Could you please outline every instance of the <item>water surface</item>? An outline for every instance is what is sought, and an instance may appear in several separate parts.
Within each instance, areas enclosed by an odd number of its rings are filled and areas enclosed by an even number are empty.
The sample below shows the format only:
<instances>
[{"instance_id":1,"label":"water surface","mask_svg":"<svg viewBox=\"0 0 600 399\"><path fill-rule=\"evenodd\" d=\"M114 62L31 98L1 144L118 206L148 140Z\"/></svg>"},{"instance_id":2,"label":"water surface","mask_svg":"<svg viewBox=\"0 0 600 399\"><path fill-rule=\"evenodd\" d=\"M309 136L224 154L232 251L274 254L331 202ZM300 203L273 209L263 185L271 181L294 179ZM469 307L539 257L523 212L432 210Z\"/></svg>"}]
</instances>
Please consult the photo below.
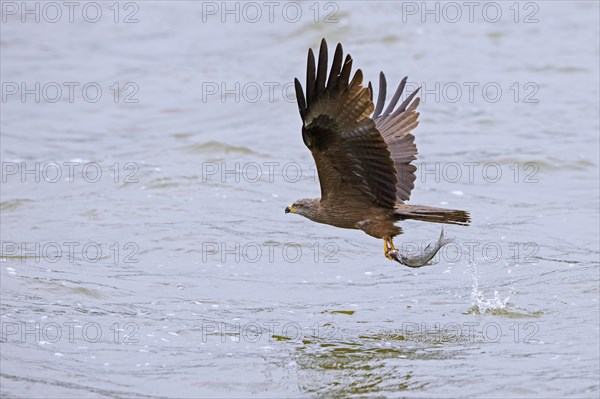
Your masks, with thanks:
<instances>
[{"instance_id":1,"label":"water surface","mask_svg":"<svg viewBox=\"0 0 600 399\"><path fill-rule=\"evenodd\" d=\"M71 23L66 8L56 23L50 8L36 22L20 10L4 9L1 37L3 97L1 117L2 199L1 322L1 391L5 397L359 397L599 397L599 354L599 51L597 2L532 2L518 6L503 2L477 6L470 22L468 8L460 6L461 17L440 3L427 3L429 15L419 2L277 3L270 21L268 7L257 2L262 17L241 3L227 3L233 13L225 13L220 2L155 2L119 3L119 15L109 3L101 3L102 17L95 23L77 7ZM322 36L332 45L340 40L369 80L384 69L392 86L408 74L411 87L422 86L421 123L415 132L420 155L413 203L470 210L472 227L447 226L446 234L456 239L431 266L413 271L384 259L381 242L358 232L318 225L282 211L295 199L320 195L312 160L300 137L300 120L289 85L295 76L304 79L307 47L316 48ZM408 251L437 239L440 227L407 221L395 243Z\"/></svg>"}]
</instances>

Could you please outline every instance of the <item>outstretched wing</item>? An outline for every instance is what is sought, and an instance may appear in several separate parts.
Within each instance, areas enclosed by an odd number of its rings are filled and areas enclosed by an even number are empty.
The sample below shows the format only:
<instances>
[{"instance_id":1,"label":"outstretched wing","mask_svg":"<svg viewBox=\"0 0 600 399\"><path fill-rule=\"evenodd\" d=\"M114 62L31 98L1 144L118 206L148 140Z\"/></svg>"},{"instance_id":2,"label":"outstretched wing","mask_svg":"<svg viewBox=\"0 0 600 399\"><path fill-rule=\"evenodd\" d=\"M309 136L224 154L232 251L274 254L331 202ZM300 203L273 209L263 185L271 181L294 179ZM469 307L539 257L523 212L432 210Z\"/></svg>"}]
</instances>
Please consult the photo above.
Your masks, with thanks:
<instances>
[{"instance_id":1,"label":"outstretched wing","mask_svg":"<svg viewBox=\"0 0 600 399\"><path fill-rule=\"evenodd\" d=\"M295 79L296 94L300 113L303 120L302 134L305 145L310 149L316 164L320 182L322 202L338 203L341 207L346 204L382 207L392 209L396 203L396 188L397 182L396 169L385 141L370 116L374 109L370 90L362 85L362 71L358 69L349 83L353 59L348 54L342 64L343 54L341 43L337 45L328 79L327 76L327 44L323 38L321 44L317 69L312 49L308 54L306 89L306 98L299 80Z\"/></svg>"},{"instance_id":2,"label":"outstretched wing","mask_svg":"<svg viewBox=\"0 0 600 399\"><path fill-rule=\"evenodd\" d=\"M385 74L380 72L379 89L377 103L372 117L377 128L386 142L397 171L398 181L396 187L396 194L399 200L407 201L414 186L416 167L410 163L416 159L417 148L414 142L414 136L410 133L418 124L419 113L415 111L420 102L420 97L414 98L420 89L417 89L406 98L396 110L395 108L406 86L407 77L402 79L388 107L383 111L386 95L386 81ZM371 100L373 97L373 90L370 82L369 87L371 94Z\"/></svg>"}]
</instances>

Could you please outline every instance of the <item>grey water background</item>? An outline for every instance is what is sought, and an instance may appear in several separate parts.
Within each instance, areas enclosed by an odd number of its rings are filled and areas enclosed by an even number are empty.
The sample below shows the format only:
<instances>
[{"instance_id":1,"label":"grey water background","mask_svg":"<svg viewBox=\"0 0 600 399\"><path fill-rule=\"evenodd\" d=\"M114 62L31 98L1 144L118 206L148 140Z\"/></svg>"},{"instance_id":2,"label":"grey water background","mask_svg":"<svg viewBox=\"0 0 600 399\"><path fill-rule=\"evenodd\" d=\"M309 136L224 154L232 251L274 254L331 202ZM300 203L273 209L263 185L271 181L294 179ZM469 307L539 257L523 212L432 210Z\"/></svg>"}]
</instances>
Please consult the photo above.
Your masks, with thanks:
<instances>
[{"instance_id":1,"label":"grey water background","mask_svg":"<svg viewBox=\"0 0 600 399\"><path fill-rule=\"evenodd\" d=\"M69 9L60 3L61 17L42 3L3 2L0 40L2 93L1 128L2 185L1 194L1 393L3 397L567 397L599 397L599 9L597 1L479 3L471 12L463 3L379 2L264 3L154 2L99 2L102 14L95 17L96 6L78 2L70 22ZM358 232L318 225L282 211L295 199L320 195L311 157L300 137L300 120L289 83L296 77L304 80L307 48L316 48L324 36L331 47L340 41L369 81L385 70L391 87L408 75L411 87L423 86L420 123L415 131L419 171L411 202L470 210L474 222L471 227L446 226L446 235L455 238L432 265L415 271L384 259L381 242ZM436 240L441 226L407 221L395 244L407 251ZM24 14L20 4L39 8L40 20Z\"/></svg>"}]
</instances>

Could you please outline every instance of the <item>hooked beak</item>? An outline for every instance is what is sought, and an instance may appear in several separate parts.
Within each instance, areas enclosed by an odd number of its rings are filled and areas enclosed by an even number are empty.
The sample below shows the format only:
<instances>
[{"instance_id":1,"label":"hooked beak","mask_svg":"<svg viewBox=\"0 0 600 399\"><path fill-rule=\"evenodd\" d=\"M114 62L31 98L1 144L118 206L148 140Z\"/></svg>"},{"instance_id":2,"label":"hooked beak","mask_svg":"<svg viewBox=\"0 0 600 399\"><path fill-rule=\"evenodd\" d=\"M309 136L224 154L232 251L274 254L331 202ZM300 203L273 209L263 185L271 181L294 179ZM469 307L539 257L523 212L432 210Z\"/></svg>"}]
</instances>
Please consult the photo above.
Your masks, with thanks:
<instances>
[{"instance_id":1,"label":"hooked beak","mask_svg":"<svg viewBox=\"0 0 600 399\"><path fill-rule=\"evenodd\" d=\"M285 208L285 212L286 214L291 212L292 213L296 213L296 208L294 206L290 205Z\"/></svg>"}]
</instances>

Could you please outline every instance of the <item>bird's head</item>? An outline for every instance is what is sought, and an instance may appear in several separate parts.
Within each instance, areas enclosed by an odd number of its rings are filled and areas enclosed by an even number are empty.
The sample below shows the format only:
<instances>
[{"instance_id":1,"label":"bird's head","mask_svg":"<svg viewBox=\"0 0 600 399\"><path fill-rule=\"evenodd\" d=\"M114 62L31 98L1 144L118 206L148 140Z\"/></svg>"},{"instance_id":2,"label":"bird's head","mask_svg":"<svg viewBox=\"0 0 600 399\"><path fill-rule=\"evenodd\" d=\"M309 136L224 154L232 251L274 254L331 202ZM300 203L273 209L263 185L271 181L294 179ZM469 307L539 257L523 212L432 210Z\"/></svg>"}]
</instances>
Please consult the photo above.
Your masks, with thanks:
<instances>
[{"instance_id":1,"label":"bird's head","mask_svg":"<svg viewBox=\"0 0 600 399\"><path fill-rule=\"evenodd\" d=\"M318 206L318 199L300 199L285 208L285 213L293 213L301 215L310 219L312 219L316 211L316 207Z\"/></svg>"}]
</instances>

